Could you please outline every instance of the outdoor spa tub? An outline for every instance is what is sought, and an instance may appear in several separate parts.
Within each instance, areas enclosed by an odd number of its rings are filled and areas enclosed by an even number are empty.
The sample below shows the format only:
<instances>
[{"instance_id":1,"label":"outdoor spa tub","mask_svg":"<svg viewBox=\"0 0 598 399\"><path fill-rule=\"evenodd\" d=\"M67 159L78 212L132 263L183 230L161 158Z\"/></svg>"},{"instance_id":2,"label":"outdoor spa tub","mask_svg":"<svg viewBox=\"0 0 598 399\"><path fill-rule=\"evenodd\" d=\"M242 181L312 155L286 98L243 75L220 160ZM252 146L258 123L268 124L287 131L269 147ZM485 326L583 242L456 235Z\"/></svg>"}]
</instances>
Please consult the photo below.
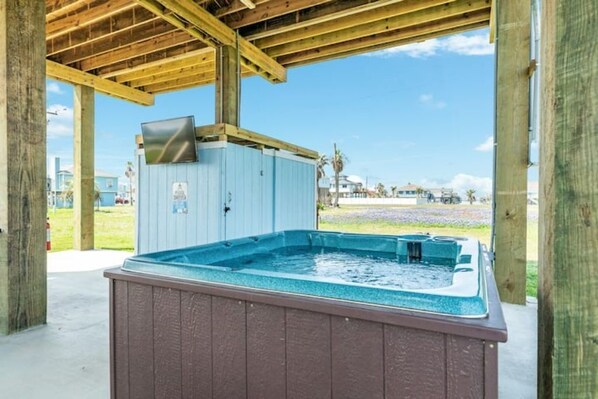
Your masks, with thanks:
<instances>
[{"instance_id":1,"label":"outdoor spa tub","mask_svg":"<svg viewBox=\"0 0 598 399\"><path fill-rule=\"evenodd\" d=\"M434 398L497 398L497 342L505 342L507 333L490 264L478 241L466 238L419 235L386 236L310 231L288 231L130 257L120 268L104 272L110 280L111 378L112 398L294 398Z\"/></svg>"}]
</instances>

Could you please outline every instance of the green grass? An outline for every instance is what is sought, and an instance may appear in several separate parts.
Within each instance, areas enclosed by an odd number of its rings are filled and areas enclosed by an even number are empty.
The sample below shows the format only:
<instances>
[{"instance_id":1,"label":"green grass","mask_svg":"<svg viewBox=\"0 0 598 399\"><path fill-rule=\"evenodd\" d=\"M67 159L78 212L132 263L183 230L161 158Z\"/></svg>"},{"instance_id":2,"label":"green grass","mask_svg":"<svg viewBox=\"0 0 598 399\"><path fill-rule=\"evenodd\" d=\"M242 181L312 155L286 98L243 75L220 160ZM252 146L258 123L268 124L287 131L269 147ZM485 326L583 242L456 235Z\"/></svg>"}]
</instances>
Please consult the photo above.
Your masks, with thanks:
<instances>
[{"instance_id":1,"label":"green grass","mask_svg":"<svg viewBox=\"0 0 598 399\"><path fill-rule=\"evenodd\" d=\"M99 211L95 211L94 223L95 225L95 248L100 249L105 249L129 251L133 251L134 247L134 207L127 205L122 206L108 207L101 207ZM48 214L51 224L52 252L73 249L73 242L74 218L72 209L58 209L54 212L52 209L48 209Z\"/></svg>"}]
</instances>

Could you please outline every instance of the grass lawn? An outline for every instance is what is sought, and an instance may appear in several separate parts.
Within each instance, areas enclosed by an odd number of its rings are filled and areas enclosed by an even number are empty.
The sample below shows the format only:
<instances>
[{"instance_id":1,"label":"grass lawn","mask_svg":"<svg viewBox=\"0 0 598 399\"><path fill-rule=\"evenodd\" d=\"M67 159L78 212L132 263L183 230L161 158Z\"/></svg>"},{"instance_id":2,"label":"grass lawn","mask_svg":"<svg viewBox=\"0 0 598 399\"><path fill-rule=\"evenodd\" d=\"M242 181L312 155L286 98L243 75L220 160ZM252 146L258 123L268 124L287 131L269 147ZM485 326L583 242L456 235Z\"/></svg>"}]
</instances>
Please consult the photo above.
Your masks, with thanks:
<instances>
[{"instance_id":1,"label":"grass lawn","mask_svg":"<svg viewBox=\"0 0 598 399\"><path fill-rule=\"evenodd\" d=\"M107 207L101 207L99 211L95 211L94 223L95 225L95 248L100 249L105 249L129 251L133 251L134 247L134 207L127 205ZM51 226L52 252L67 250L73 248L73 209L57 209L55 213L52 209L48 209Z\"/></svg>"}]
</instances>

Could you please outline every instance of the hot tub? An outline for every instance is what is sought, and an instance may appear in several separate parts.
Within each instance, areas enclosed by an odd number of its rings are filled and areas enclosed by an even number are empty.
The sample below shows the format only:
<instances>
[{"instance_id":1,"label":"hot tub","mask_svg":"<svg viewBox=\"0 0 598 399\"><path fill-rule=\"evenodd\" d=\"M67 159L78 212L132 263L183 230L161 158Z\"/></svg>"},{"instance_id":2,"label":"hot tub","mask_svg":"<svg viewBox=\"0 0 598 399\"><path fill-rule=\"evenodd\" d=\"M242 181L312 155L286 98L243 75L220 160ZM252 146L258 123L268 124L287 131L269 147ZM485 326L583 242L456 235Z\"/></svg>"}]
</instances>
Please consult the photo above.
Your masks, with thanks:
<instances>
[{"instance_id":1,"label":"hot tub","mask_svg":"<svg viewBox=\"0 0 598 399\"><path fill-rule=\"evenodd\" d=\"M341 398L448 397L497 397L497 367L496 342L506 341L506 330L489 263L478 241L464 238L420 235L381 236L309 231L287 231L194 247L137 256L127 259L120 269L107 271L105 275L111 279L111 340L113 397L181 396L301 398L336 397Z\"/></svg>"}]
</instances>

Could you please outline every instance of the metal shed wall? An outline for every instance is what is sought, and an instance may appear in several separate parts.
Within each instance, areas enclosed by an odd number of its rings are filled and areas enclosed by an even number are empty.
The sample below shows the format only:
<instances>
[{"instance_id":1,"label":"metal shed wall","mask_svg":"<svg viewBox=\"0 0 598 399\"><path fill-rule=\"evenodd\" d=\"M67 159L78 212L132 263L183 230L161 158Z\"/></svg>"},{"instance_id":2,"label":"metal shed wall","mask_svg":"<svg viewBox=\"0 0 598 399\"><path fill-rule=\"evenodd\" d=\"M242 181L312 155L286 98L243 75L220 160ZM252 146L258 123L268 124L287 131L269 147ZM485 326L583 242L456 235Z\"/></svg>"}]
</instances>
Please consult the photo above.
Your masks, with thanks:
<instances>
[{"instance_id":1,"label":"metal shed wall","mask_svg":"<svg viewBox=\"0 0 598 399\"><path fill-rule=\"evenodd\" d=\"M217 241L290 229L315 229L315 162L276 150L261 150L224 142L198 144L199 163L160 165L146 165L143 150L138 151L138 185L137 194L136 253L144 253L203 244ZM175 214L172 210L172 185L176 182L187 182L188 189L187 214ZM231 209L225 213L225 206Z\"/></svg>"}]
</instances>

